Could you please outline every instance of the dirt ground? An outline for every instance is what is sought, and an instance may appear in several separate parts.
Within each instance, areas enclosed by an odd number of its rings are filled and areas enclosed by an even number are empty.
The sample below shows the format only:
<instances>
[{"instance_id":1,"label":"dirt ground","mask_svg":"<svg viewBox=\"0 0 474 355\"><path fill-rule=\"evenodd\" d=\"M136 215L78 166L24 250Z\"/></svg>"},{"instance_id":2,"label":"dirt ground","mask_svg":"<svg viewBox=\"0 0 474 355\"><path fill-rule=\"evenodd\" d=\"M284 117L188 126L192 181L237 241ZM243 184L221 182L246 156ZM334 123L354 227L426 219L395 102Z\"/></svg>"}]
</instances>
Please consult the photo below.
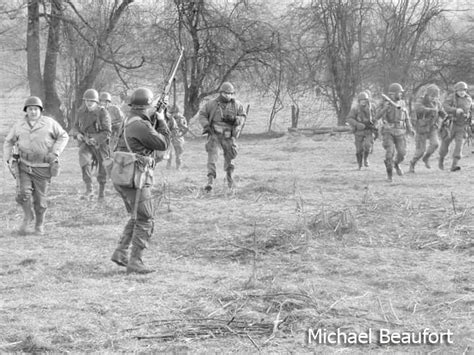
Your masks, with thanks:
<instances>
[{"instance_id":1,"label":"dirt ground","mask_svg":"<svg viewBox=\"0 0 474 355\"><path fill-rule=\"evenodd\" d=\"M144 256L145 263L158 271L145 276L129 275L109 260L127 218L122 202L109 183L105 203L78 199L83 190L75 142L70 142L62 157L62 174L52 182L45 236L19 236L15 231L23 216L14 200L15 183L5 170L1 178L2 193L0 213L0 352L148 352L331 353L391 353L395 352L470 353L473 348L473 245L474 225L472 177L474 170L474 156L466 146L461 172L439 171L434 160L430 170L418 163L416 173L394 178L394 183L386 183L383 163L384 153L380 141L376 141L369 168L357 171L352 135L255 134L242 137L236 165L236 190L230 191L225 187L221 156L216 189L208 195L201 190L206 180L206 157L203 138L187 139L184 168L180 171L165 169L161 162L156 169L154 238ZM391 333L452 332L452 344L386 344L376 340L368 344L318 344L307 335L318 330L329 332L357 333L387 331ZM405 171L415 143L410 139Z\"/></svg>"}]
</instances>

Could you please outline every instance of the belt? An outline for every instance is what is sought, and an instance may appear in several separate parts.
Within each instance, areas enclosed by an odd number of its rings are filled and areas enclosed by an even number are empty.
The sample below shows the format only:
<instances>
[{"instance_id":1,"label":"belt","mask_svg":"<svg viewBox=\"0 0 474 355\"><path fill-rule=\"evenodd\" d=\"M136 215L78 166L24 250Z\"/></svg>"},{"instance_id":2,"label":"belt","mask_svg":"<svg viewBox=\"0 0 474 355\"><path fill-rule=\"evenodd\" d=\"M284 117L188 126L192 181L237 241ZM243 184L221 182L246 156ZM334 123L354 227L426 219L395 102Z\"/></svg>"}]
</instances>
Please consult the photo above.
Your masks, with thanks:
<instances>
[{"instance_id":1,"label":"belt","mask_svg":"<svg viewBox=\"0 0 474 355\"><path fill-rule=\"evenodd\" d=\"M21 151L20 152L20 161L26 165L33 167L49 167L50 165L47 161L45 155L40 153L25 153Z\"/></svg>"}]
</instances>

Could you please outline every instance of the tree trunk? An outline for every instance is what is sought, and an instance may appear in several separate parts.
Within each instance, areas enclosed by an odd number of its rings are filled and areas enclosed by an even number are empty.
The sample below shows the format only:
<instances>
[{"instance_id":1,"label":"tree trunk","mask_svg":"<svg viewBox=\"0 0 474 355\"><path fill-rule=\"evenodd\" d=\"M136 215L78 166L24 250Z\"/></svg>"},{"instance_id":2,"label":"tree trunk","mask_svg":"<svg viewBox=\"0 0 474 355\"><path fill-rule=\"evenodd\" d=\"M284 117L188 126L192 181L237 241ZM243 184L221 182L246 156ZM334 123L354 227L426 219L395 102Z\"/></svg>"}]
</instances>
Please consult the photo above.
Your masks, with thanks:
<instances>
[{"instance_id":1,"label":"tree trunk","mask_svg":"<svg viewBox=\"0 0 474 355\"><path fill-rule=\"evenodd\" d=\"M30 89L30 94L44 99L44 90L41 70L40 47L39 20L39 0L30 0L28 3L28 13L27 36L27 69L28 81Z\"/></svg>"},{"instance_id":2,"label":"tree trunk","mask_svg":"<svg viewBox=\"0 0 474 355\"><path fill-rule=\"evenodd\" d=\"M49 26L48 39L44 67L44 79L45 101L44 105L45 113L53 117L65 128L66 124L64 118L64 113L61 109L61 101L58 95L56 88L57 58L58 60L60 37L59 38L60 28L60 17L62 14L61 0L51 0L51 16L49 20Z\"/></svg>"}]
</instances>

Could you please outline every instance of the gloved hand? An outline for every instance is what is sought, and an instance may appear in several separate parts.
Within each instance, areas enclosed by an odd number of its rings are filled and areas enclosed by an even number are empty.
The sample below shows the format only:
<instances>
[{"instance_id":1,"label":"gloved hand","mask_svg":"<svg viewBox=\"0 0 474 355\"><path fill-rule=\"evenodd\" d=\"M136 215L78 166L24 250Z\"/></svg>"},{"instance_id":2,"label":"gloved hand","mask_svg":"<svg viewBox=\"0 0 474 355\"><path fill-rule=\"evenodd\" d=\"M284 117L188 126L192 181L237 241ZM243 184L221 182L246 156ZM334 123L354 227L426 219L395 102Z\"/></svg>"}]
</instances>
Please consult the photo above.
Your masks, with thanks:
<instances>
[{"instance_id":1,"label":"gloved hand","mask_svg":"<svg viewBox=\"0 0 474 355\"><path fill-rule=\"evenodd\" d=\"M203 127L202 135L211 134L211 130L209 125Z\"/></svg>"},{"instance_id":2,"label":"gloved hand","mask_svg":"<svg viewBox=\"0 0 474 355\"><path fill-rule=\"evenodd\" d=\"M97 144L97 142L95 138L90 138L87 140L87 144L90 145L96 146Z\"/></svg>"},{"instance_id":3,"label":"gloved hand","mask_svg":"<svg viewBox=\"0 0 474 355\"><path fill-rule=\"evenodd\" d=\"M357 123L356 124L356 128L359 130L364 130L365 128L365 124L359 122Z\"/></svg>"},{"instance_id":4,"label":"gloved hand","mask_svg":"<svg viewBox=\"0 0 474 355\"><path fill-rule=\"evenodd\" d=\"M84 141L84 135L80 133L79 132L76 136L76 139L79 141Z\"/></svg>"},{"instance_id":5,"label":"gloved hand","mask_svg":"<svg viewBox=\"0 0 474 355\"><path fill-rule=\"evenodd\" d=\"M57 160L58 159L58 155L54 153L51 152L47 154L46 159L48 163L51 163Z\"/></svg>"}]
</instances>

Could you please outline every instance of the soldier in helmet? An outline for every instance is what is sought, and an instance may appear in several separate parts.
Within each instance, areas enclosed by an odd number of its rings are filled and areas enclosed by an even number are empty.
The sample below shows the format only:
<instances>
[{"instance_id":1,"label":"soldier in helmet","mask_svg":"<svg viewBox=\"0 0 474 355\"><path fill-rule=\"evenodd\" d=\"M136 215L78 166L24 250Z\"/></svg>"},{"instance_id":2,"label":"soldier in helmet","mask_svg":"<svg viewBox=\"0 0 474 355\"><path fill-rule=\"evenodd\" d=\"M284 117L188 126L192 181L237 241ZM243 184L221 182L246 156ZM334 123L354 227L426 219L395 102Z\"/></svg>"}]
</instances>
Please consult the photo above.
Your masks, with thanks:
<instances>
[{"instance_id":1,"label":"soldier in helmet","mask_svg":"<svg viewBox=\"0 0 474 355\"><path fill-rule=\"evenodd\" d=\"M451 171L459 171L461 168L457 165L462 156L462 150L465 140L468 136L468 130L470 129L472 108L472 99L467 92L468 88L466 82L457 82L454 87L454 93L446 97L443 106L448 115L440 131L441 143L439 154L439 167L442 171L444 168L444 160L448 152L450 143L454 140L455 144L452 163L451 167Z\"/></svg>"},{"instance_id":2,"label":"soldier in helmet","mask_svg":"<svg viewBox=\"0 0 474 355\"><path fill-rule=\"evenodd\" d=\"M355 139L356 155L359 171L363 166L368 167L369 165L368 157L372 150L374 139L374 133L376 130L374 123L373 112L370 101L369 95L365 92L361 92L357 97L358 101L357 105L351 109L347 118L347 121L353 128Z\"/></svg>"},{"instance_id":3,"label":"soldier in helmet","mask_svg":"<svg viewBox=\"0 0 474 355\"><path fill-rule=\"evenodd\" d=\"M220 88L218 97L209 101L199 110L198 119L203 129L203 134L207 134L206 150L208 154L207 168L207 172L208 181L204 191L210 192L216 177L216 164L218 156L218 147L222 147L224 158L224 169L226 172L226 178L229 188L233 188L233 176L234 166L233 161L237 155L237 146L236 142L237 134L241 128L246 116L244 109L242 104L234 98L235 91L233 85L229 82L224 82Z\"/></svg>"},{"instance_id":4,"label":"soldier in helmet","mask_svg":"<svg viewBox=\"0 0 474 355\"><path fill-rule=\"evenodd\" d=\"M425 88L425 92L416 99L415 106L414 105L416 117L415 124L416 136L415 140L416 144L416 148L414 156L410 162L409 172L414 173L415 171L415 165L421 157L427 169L431 168L429 161L430 156L435 152L439 145L438 130L442 121L446 117L446 113L444 110L442 105L439 100L440 91L437 85L431 84ZM427 140L429 143L428 149L426 149L426 144Z\"/></svg>"},{"instance_id":5,"label":"soldier in helmet","mask_svg":"<svg viewBox=\"0 0 474 355\"><path fill-rule=\"evenodd\" d=\"M100 103L108 112L110 116L111 120L111 132L112 130L110 141L110 149L112 152L117 142L118 136L120 133L122 123L125 117L124 114L120 108L112 103L112 97L110 93L106 92L101 92L99 96Z\"/></svg>"},{"instance_id":6,"label":"soldier in helmet","mask_svg":"<svg viewBox=\"0 0 474 355\"><path fill-rule=\"evenodd\" d=\"M99 105L99 93L94 89L87 89L83 95L83 104L78 110L73 128L71 132L74 138L78 140L79 144L79 163L81 167L83 180L85 184L86 188L83 198L90 199L93 193L92 184L92 169L96 164L98 169L97 180L99 184L98 200L103 200L105 192L105 185L107 180L107 176L105 168L103 164L104 160L109 157L110 153L109 148L109 142L111 134L111 121L110 116L106 109Z\"/></svg>"},{"instance_id":7,"label":"soldier in helmet","mask_svg":"<svg viewBox=\"0 0 474 355\"><path fill-rule=\"evenodd\" d=\"M383 139L383 146L386 151L384 163L385 163L388 181L392 182L393 170L395 167L396 173L400 176L404 174L399 164L404 160L406 153L406 133L414 135L405 102L402 98L404 90L400 84L396 83L392 83L389 87L388 92L388 96L384 96L384 101L382 102L376 115L376 120L382 119L382 127L381 131Z\"/></svg>"},{"instance_id":8,"label":"soldier in helmet","mask_svg":"<svg viewBox=\"0 0 474 355\"><path fill-rule=\"evenodd\" d=\"M115 189L120 193L128 213L132 216L128 221L120 238L118 245L111 258L114 263L127 268L127 273L134 273L145 274L155 271L146 267L142 260L143 250L147 247L153 231L154 223L154 208L151 190L153 182L152 177L154 164L153 157L153 151L164 151L168 149L170 142L170 132L165 122L163 113L158 112L152 113L152 106L153 94L148 88L138 88L133 93L130 100L131 109L124 122L123 131L118 140L116 151L130 151L136 153L138 160L145 163L147 168L144 184L141 189L126 187L114 184ZM130 260L128 256L128 249L131 244ZM136 212L136 219L133 219L133 212ZM133 210L136 205L136 211Z\"/></svg>"},{"instance_id":9,"label":"soldier in helmet","mask_svg":"<svg viewBox=\"0 0 474 355\"><path fill-rule=\"evenodd\" d=\"M188 125L185 117L181 114L178 106L172 106L168 111L169 116L173 117L173 122L174 126L169 126L171 133L171 140L172 146L174 150L175 156L176 169L179 170L182 165L182 156L184 152L184 143L185 145L184 135L188 129ZM171 150L167 164L167 168L171 168L173 155Z\"/></svg>"},{"instance_id":10,"label":"soldier in helmet","mask_svg":"<svg viewBox=\"0 0 474 355\"><path fill-rule=\"evenodd\" d=\"M40 98L32 96L26 99L23 110L27 114L13 126L5 139L3 147L3 156L6 163L11 167L14 147L18 147L19 161L14 162L18 165L15 173L17 181L17 191L16 200L21 206L24 212L24 218L18 232L23 235L29 233L29 225L35 219L35 232L40 235L44 234L44 221L47 208L47 196L52 176L57 176L58 170L58 158L63 151L67 144L69 137L60 124L50 117L42 115L43 105Z\"/></svg>"}]
</instances>

